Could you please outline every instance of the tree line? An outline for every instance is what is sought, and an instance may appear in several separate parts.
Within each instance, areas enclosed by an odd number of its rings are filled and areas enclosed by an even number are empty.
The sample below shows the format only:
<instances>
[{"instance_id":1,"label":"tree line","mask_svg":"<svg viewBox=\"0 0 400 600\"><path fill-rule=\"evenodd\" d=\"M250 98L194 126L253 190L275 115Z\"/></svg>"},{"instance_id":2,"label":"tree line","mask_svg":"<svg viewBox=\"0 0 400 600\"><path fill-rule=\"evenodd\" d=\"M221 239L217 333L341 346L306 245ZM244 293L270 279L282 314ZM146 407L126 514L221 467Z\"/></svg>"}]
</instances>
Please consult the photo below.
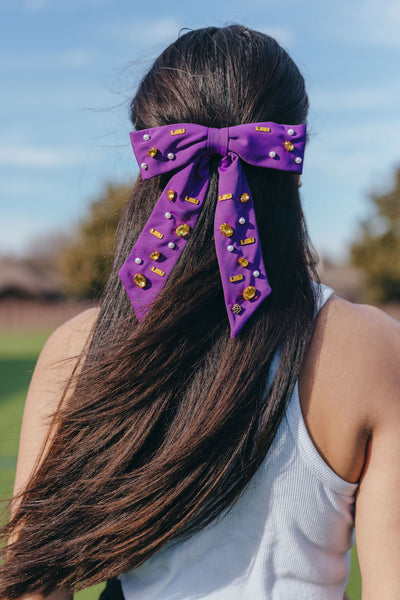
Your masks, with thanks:
<instances>
[{"instance_id":1,"label":"tree line","mask_svg":"<svg viewBox=\"0 0 400 600\"><path fill-rule=\"evenodd\" d=\"M123 210L129 198L131 190L129 185L107 184L97 199L91 203L87 214L83 217L72 238L61 246L57 260L57 267L61 275L66 295L77 298L98 298L108 278L112 264L116 229ZM377 303L400 301L400 167L395 172L394 186L389 191L368 194L367 203L369 210L367 216L360 220L355 238L349 248L349 263L359 268L364 274L365 294L369 301Z\"/></svg>"}]
</instances>

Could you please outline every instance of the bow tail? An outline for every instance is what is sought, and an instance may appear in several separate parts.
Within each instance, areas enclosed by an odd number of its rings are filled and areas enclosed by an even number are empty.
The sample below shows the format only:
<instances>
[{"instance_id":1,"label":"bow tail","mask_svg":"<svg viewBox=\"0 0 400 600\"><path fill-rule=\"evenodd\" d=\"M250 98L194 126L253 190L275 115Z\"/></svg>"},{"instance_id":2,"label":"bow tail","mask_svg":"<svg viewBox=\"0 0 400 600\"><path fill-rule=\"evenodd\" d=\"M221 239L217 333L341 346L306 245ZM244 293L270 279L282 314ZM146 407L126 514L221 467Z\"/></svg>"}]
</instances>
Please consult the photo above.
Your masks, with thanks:
<instances>
[{"instance_id":1,"label":"bow tail","mask_svg":"<svg viewBox=\"0 0 400 600\"><path fill-rule=\"evenodd\" d=\"M217 204L215 213L214 232L216 251L220 269L226 307L231 328L231 339L236 336L261 303L271 292L263 260L253 201L248 183L239 158L236 154L230 153L221 160L219 167L219 188Z\"/></svg>"},{"instance_id":2,"label":"bow tail","mask_svg":"<svg viewBox=\"0 0 400 600\"><path fill-rule=\"evenodd\" d=\"M196 223L203 206L209 183L208 170L206 163L199 161L191 163L174 174L160 196L146 224L130 254L119 271L119 277L125 288L139 321L142 321L145 315L150 309L154 301L164 286L167 279L179 258Z\"/></svg>"}]
</instances>

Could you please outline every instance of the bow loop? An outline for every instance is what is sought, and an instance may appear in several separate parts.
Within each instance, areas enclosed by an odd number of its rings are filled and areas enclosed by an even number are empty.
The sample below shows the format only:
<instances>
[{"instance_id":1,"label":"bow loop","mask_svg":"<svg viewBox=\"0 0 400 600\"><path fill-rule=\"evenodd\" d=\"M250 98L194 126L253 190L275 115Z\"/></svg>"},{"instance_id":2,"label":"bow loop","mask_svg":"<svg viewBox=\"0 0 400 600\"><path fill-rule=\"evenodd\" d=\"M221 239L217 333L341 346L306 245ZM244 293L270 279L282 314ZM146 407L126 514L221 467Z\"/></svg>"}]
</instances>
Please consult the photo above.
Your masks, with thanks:
<instances>
[{"instance_id":1,"label":"bow loop","mask_svg":"<svg viewBox=\"0 0 400 600\"><path fill-rule=\"evenodd\" d=\"M217 129L184 122L130 133L133 148L143 180L171 171L175 171L156 204L132 251L118 273L139 320L143 318L162 289L168 276L179 258L196 224L205 200L209 184L209 157L216 154L222 156L218 167L219 179L214 225L214 239L228 315L231 327L231 338L235 337L249 318L271 292L263 259L252 196L240 160L256 166L301 173L304 152L306 125L285 125L273 123L255 123Z\"/></svg>"},{"instance_id":2,"label":"bow loop","mask_svg":"<svg viewBox=\"0 0 400 600\"><path fill-rule=\"evenodd\" d=\"M131 142L140 170L141 175L143 180L183 167L193 161L198 159L200 154L207 151L208 128L203 126L184 123L131 132L130 134Z\"/></svg>"},{"instance_id":3,"label":"bow loop","mask_svg":"<svg viewBox=\"0 0 400 600\"><path fill-rule=\"evenodd\" d=\"M295 125L286 125L267 122L261 123L240 125L229 128L229 151L236 153L241 159L250 164L267 168L301 173L306 139L306 128L305 124Z\"/></svg>"}]
</instances>

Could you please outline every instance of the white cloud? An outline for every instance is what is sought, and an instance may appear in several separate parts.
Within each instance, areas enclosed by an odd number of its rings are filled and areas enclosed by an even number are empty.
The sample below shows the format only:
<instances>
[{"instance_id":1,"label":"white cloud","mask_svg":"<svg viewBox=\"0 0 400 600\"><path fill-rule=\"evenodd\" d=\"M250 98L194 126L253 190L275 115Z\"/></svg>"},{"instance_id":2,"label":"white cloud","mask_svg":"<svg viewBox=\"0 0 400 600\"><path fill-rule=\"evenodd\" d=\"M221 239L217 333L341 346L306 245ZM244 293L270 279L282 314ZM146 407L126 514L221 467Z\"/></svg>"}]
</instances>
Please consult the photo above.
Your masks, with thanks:
<instances>
[{"instance_id":1,"label":"white cloud","mask_svg":"<svg viewBox=\"0 0 400 600\"><path fill-rule=\"evenodd\" d=\"M366 10L359 11L364 15L365 22L368 23L368 41L373 41L378 44L389 46L400 47L400 5L398 0L368 0L366 3Z\"/></svg>"},{"instance_id":2,"label":"white cloud","mask_svg":"<svg viewBox=\"0 0 400 600\"><path fill-rule=\"evenodd\" d=\"M71 69L79 69L91 66L96 63L93 53L83 48L73 48L61 53L34 53L25 54L21 53L11 56L0 56L0 68L2 71L13 72L19 69L28 70L44 71L54 69L59 70L64 68Z\"/></svg>"},{"instance_id":3,"label":"white cloud","mask_svg":"<svg viewBox=\"0 0 400 600\"><path fill-rule=\"evenodd\" d=\"M40 12L48 6L48 0L25 0L24 5L25 10L32 13L36 12Z\"/></svg>"},{"instance_id":4,"label":"white cloud","mask_svg":"<svg viewBox=\"0 0 400 600\"><path fill-rule=\"evenodd\" d=\"M323 36L328 36L337 40L345 40L359 45L374 46L372 45L398 48L400 45L400 4L398 0L363 0L363 2L350 2L346 0L342 0L337 3L331 5L332 10L321 23L321 32Z\"/></svg>"},{"instance_id":5,"label":"white cloud","mask_svg":"<svg viewBox=\"0 0 400 600\"><path fill-rule=\"evenodd\" d=\"M380 183L382 179L387 177L387 171L399 164L398 153L395 148L386 143L384 138L374 143L373 132L368 142L364 142L366 137L362 133L358 136L345 128L342 132L342 138L337 139L332 131L326 131L320 139L312 140L307 151L305 161L305 177L309 174L316 179L325 179L327 185L337 187L362 190L370 187L370 183Z\"/></svg>"},{"instance_id":6,"label":"white cloud","mask_svg":"<svg viewBox=\"0 0 400 600\"><path fill-rule=\"evenodd\" d=\"M345 183L346 178L360 179L360 174L367 173L373 162L371 152L359 150L349 154L346 152L339 153L334 151L334 148L328 146L322 147L319 145L312 149L310 148L306 158L305 167L306 174L308 170L318 171L319 175L323 174L331 179L332 177Z\"/></svg>"},{"instance_id":7,"label":"white cloud","mask_svg":"<svg viewBox=\"0 0 400 600\"><path fill-rule=\"evenodd\" d=\"M35 219L24 217L21 213L14 215L2 215L1 224L0 247L0 255L21 255L23 254L28 241L38 236L41 232L41 227Z\"/></svg>"},{"instance_id":8,"label":"white cloud","mask_svg":"<svg viewBox=\"0 0 400 600\"><path fill-rule=\"evenodd\" d=\"M314 208L322 202L325 207L323 217L328 221L337 219L340 213L348 223L358 217L366 207L365 199L373 189L385 189L389 185L393 172L400 163L396 140L400 137L400 117L394 120L380 118L370 122L364 121L345 125L331 124L311 135L311 139L306 151L303 183L307 198L318 198Z\"/></svg>"},{"instance_id":9,"label":"white cloud","mask_svg":"<svg viewBox=\"0 0 400 600\"><path fill-rule=\"evenodd\" d=\"M18 95L13 88L3 88L1 100L3 107L3 119L5 110L13 114L11 118L15 120L18 111L29 110L31 115L35 116L35 111L40 111L39 115L47 115L46 111L51 107L53 114L60 118L59 111L72 109L79 112L88 111L104 110L117 112L117 107L115 107L116 97L112 92L102 88L97 88L89 83L80 85L68 86L68 80L67 82L57 86L47 83L45 87L37 87L26 85L24 89L26 93ZM29 124L30 130L42 135L41 128L34 125ZM0 143L4 141L4 136L1 137ZM25 134L22 139L27 139ZM10 126L9 122L5 126Z\"/></svg>"},{"instance_id":10,"label":"white cloud","mask_svg":"<svg viewBox=\"0 0 400 600\"><path fill-rule=\"evenodd\" d=\"M69 67L74 68L81 68L85 67L90 66L94 63L94 57L92 53L87 50L76 48L68 51L61 55L61 66Z\"/></svg>"},{"instance_id":11,"label":"white cloud","mask_svg":"<svg viewBox=\"0 0 400 600\"><path fill-rule=\"evenodd\" d=\"M15 201L17 206L28 198L34 201L47 197L51 198L54 194L54 179L47 176L48 172L40 174L40 184L36 178L32 180L32 172L24 172L19 171L16 173L14 169L2 169L0 201L0 206L4 204L4 206Z\"/></svg>"},{"instance_id":12,"label":"white cloud","mask_svg":"<svg viewBox=\"0 0 400 600\"><path fill-rule=\"evenodd\" d=\"M81 155L74 151L66 152L61 152L55 149L39 147L19 146L0 146L0 166L14 166L33 167L49 169L77 164L81 161Z\"/></svg>"},{"instance_id":13,"label":"white cloud","mask_svg":"<svg viewBox=\"0 0 400 600\"><path fill-rule=\"evenodd\" d=\"M385 150L385 154L389 153L399 157L398 144L398 140L400 137L400 114L394 118L378 115L373 119L358 119L349 124L348 122L342 125L337 121L315 132L311 132L311 139L318 143L323 143L336 149L348 150L350 152L357 153L360 149L371 154L373 156L377 157L381 151Z\"/></svg>"},{"instance_id":14,"label":"white cloud","mask_svg":"<svg viewBox=\"0 0 400 600\"><path fill-rule=\"evenodd\" d=\"M384 110L393 109L397 112L400 101L400 86L395 82L395 87L386 84L379 87L359 87L355 89L349 89L344 86L339 88L333 89L328 88L311 90L310 95L311 106L313 110L333 112L331 111L370 110Z\"/></svg>"}]
</instances>

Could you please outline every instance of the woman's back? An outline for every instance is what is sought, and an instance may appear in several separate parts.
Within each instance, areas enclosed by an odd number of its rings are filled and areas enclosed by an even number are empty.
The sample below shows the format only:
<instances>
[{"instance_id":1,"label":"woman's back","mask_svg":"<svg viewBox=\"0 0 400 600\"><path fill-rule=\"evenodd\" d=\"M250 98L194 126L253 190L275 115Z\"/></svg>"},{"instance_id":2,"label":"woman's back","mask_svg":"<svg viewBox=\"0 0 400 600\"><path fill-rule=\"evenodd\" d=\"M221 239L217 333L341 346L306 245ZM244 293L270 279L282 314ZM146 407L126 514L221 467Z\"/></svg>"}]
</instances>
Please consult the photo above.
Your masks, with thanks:
<instances>
[{"instance_id":1,"label":"woman's back","mask_svg":"<svg viewBox=\"0 0 400 600\"><path fill-rule=\"evenodd\" d=\"M182 543L171 542L144 564L121 577L123 593L128 600L139 597L143 600L187 600L197 598L211 600L241 600L245 598L298 600L303 599L334 600L343 597L350 567L350 549L353 541L354 505L357 484L345 481L331 469L318 453L310 437L303 419L296 383L287 408L266 458L233 508L198 533ZM333 289L321 284L317 298L317 313L333 294ZM268 380L270 386L277 371L280 355L278 350L272 362Z\"/></svg>"},{"instance_id":2,"label":"woman's back","mask_svg":"<svg viewBox=\"0 0 400 600\"><path fill-rule=\"evenodd\" d=\"M299 528L292 529L293 539L302 551L313 536L331 547L332 555L323 547L319 555L316 546L301 565L296 546L276 537L267 543L285 551L281 558L288 571L309 569L314 565L319 577L315 582L315 598L340 598L348 575L349 557L346 553L352 542L353 494L365 465L367 448L378 412L387 404L377 388L385 377L393 378L393 358L400 354L400 326L376 307L350 303L332 293L331 289L324 286L322 301L316 319L316 328L287 412L268 455L247 489L225 519L211 525L184 545L163 549L144 565L121 578L127 599L140 589L140 598L234 598L234 582L239 583L237 598L245 598L239 584L251 580L253 598L302 598L302 582L307 590L305 598L313 598L307 583L293 577L291 595L282 594L279 587L283 582L271 581L271 596L259 591L280 563L279 555L274 555L273 563L252 563L267 556L261 543L270 536L269 526L273 534L296 525L283 517L283 522L276 524L271 491L278 492L274 498L283 504L277 506L281 520L287 508L295 508L299 492L302 497L299 515L304 511L309 540L303 537ZM49 378L53 362L79 354L87 342L98 311L91 308L55 330L43 349L32 382L25 411L16 487L24 485L44 436L43 420L56 407L62 382L68 377L73 364L69 362L58 365L56 372ZM366 566L372 561L385 563L379 567L390 574L394 564L390 557L380 558L365 531L367 517L372 527L370 500L366 499L360 509L358 551ZM324 593L318 585L325 561L335 567L326 577ZM379 480L379 474L363 472L367 475L366 488ZM314 466L317 470L302 482L301 470ZM48 391L46 404L42 400L43 378L46 373ZM317 485L319 492L306 499L310 481ZM291 471L288 478L276 472L285 462ZM334 524L338 535L328 540L325 535ZM320 509L329 511L331 522L321 520ZM165 584L173 586L174 594L162 591ZM367 496L362 479L358 494ZM296 489L289 490L291 480L300 484ZM273 373L277 365L277 355L271 368ZM308 570L308 577L312 579L316 573ZM279 492L280 481L287 487ZM192 568L191 579L185 579ZM229 596L223 589L228 584ZM197 572L199 579L192 578Z\"/></svg>"}]
</instances>

